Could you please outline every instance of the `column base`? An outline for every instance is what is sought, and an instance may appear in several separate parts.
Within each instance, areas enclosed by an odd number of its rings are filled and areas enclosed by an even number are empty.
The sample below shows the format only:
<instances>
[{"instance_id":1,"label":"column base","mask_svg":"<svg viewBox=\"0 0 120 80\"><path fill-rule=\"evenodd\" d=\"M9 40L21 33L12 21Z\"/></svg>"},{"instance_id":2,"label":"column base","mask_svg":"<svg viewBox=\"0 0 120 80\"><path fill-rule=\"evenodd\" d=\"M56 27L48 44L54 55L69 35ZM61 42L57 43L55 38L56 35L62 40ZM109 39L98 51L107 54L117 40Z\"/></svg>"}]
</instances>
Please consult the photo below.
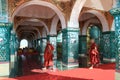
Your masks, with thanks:
<instances>
[{"instance_id":1,"label":"column base","mask_svg":"<svg viewBox=\"0 0 120 80\"><path fill-rule=\"evenodd\" d=\"M85 52L84 54L79 54L79 57L85 57L86 56Z\"/></svg>"},{"instance_id":2,"label":"column base","mask_svg":"<svg viewBox=\"0 0 120 80\"><path fill-rule=\"evenodd\" d=\"M65 70L77 68L79 67L79 64L77 63L72 63L66 64L62 63L62 70Z\"/></svg>"},{"instance_id":3,"label":"column base","mask_svg":"<svg viewBox=\"0 0 120 80\"><path fill-rule=\"evenodd\" d=\"M79 60L78 58L79 63L79 67L84 68L88 67L89 66L88 61L89 63L88 58L89 57L85 54L79 54Z\"/></svg>"},{"instance_id":4,"label":"column base","mask_svg":"<svg viewBox=\"0 0 120 80\"><path fill-rule=\"evenodd\" d=\"M115 80L119 80L120 78L120 70L118 71L116 71L115 74Z\"/></svg>"},{"instance_id":5,"label":"column base","mask_svg":"<svg viewBox=\"0 0 120 80\"><path fill-rule=\"evenodd\" d=\"M18 65L17 58L17 54L12 54L10 57L11 61L10 59L10 76L8 77L16 77L17 75Z\"/></svg>"},{"instance_id":6,"label":"column base","mask_svg":"<svg viewBox=\"0 0 120 80\"><path fill-rule=\"evenodd\" d=\"M8 62L1 62L0 65L0 77L9 77L10 71L10 63Z\"/></svg>"},{"instance_id":7,"label":"column base","mask_svg":"<svg viewBox=\"0 0 120 80\"><path fill-rule=\"evenodd\" d=\"M44 53L40 54L40 61L43 65L44 63Z\"/></svg>"},{"instance_id":8,"label":"column base","mask_svg":"<svg viewBox=\"0 0 120 80\"><path fill-rule=\"evenodd\" d=\"M116 59L114 58L111 59L107 58L103 58L103 62L116 62Z\"/></svg>"}]
</instances>

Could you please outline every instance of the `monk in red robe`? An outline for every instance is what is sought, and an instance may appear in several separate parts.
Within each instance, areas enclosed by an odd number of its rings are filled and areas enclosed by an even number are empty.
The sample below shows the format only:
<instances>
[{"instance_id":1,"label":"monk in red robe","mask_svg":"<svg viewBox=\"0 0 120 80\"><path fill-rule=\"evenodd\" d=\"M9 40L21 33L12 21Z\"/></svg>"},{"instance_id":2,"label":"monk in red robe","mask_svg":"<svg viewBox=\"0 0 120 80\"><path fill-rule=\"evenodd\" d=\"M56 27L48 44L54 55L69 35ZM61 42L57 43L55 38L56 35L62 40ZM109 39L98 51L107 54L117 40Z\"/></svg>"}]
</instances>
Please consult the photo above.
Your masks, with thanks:
<instances>
[{"instance_id":1,"label":"monk in red robe","mask_svg":"<svg viewBox=\"0 0 120 80\"><path fill-rule=\"evenodd\" d=\"M45 69L48 69L49 66L53 66L53 54L54 48L52 44L51 45L49 41L48 40L44 53L44 65Z\"/></svg>"},{"instance_id":2,"label":"monk in red robe","mask_svg":"<svg viewBox=\"0 0 120 80\"><path fill-rule=\"evenodd\" d=\"M99 64L100 60L99 59L99 54L97 46L94 40L95 39L91 39L91 44L89 52L90 59L91 67L88 69L93 69L94 66L98 64Z\"/></svg>"}]
</instances>

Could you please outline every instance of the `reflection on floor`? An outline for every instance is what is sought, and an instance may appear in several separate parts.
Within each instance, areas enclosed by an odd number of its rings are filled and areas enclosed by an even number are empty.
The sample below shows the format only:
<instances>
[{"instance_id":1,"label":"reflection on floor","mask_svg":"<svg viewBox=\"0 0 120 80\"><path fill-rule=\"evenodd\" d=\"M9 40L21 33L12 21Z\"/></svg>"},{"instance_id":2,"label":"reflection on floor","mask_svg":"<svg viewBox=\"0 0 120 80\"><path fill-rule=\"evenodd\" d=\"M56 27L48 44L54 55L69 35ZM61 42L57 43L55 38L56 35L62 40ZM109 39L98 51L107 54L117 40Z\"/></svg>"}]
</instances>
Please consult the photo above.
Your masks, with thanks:
<instances>
[{"instance_id":1,"label":"reflection on floor","mask_svg":"<svg viewBox=\"0 0 120 80\"><path fill-rule=\"evenodd\" d=\"M116 74L115 80L120 80L120 70L116 70L115 76Z\"/></svg>"},{"instance_id":2,"label":"reflection on floor","mask_svg":"<svg viewBox=\"0 0 120 80\"><path fill-rule=\"evenodd\" d=\"M26 66L23 70L24 71L23 76L14 78L4 79L0 79L1 80L115 80L115 63L103 64L102 64L98 67L97 67L92 70L87 69L89 68L79 68L68 70L60 71L58 70L54 71L56 72L52 71L49 70L45 72L40 69L40 65L36 63L32 63L32 61L29 62L31 63L26 63L30 65L23 65Z\"/></svg>"}]
</instances>

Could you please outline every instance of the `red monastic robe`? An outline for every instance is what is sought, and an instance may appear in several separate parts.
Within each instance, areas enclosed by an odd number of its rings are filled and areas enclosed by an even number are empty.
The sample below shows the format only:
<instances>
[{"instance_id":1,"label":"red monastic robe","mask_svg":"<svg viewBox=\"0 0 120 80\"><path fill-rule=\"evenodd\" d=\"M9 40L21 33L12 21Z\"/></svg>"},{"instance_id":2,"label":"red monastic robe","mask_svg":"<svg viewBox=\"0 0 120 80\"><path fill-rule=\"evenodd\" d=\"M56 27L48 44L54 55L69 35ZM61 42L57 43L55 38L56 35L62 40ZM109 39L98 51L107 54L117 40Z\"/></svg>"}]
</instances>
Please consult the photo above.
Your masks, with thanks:
<instances>
[{"instance_id":1,"label":"red monastic robe","mask_svg":"<svg viewBox=\"0 0 120 80\"><path fill-rule=\"evenodd\" d=\"M53 62L53 52L54 48L51 44L47 44L44 52L44 65L45 67L52 66L50 62Z\"/></svg>"},{"instance_id":2,"label":"red monastic robe","mask_svg":"<svg viewBox=\"0 0 120 80\"><path fill-rule=\"evenodd\" d=\"M93 43L90 48L89 54L90 56L90 61L92 65L98 64L100 62L99 57L99 53L97 49L95 49L95 46L97 48L97 45L94 43Z\"/></svg>"}]
</instances>

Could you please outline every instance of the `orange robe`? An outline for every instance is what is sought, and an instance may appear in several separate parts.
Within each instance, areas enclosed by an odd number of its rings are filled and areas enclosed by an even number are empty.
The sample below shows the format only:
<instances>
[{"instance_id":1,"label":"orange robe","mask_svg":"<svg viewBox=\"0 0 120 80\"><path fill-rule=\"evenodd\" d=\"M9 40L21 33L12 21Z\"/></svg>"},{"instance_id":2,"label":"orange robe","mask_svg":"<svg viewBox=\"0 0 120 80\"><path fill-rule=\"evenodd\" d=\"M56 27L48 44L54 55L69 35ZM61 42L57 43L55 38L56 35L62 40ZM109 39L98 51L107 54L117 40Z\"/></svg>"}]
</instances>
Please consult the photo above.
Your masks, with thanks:
<instances>
[{"instance_id":1,"label":"orange robe","mask_svg":"<svg viewBox=\"0 0 120 80\"><path fill-rule=\"evenodd\" d=\"M90 48L89 54L90 56L90 61L92 65L98 64L100 62L99 57L99 53L97 49L95 49L95 46L97 48L97 45L94 43L93 43Z\"/></svg>"},{"instance_id":2,"label":"orange robe","mask_svg":"<svg viewBox=\"0 0 120 80\"><path fill-rule=\"evenodd\" d=\"M44 52L44 65L45 67L52 66L50 63L51 62L53 62L53 52L54 48L51 44L47 44Z\"/></svg>"}]
</instances>

